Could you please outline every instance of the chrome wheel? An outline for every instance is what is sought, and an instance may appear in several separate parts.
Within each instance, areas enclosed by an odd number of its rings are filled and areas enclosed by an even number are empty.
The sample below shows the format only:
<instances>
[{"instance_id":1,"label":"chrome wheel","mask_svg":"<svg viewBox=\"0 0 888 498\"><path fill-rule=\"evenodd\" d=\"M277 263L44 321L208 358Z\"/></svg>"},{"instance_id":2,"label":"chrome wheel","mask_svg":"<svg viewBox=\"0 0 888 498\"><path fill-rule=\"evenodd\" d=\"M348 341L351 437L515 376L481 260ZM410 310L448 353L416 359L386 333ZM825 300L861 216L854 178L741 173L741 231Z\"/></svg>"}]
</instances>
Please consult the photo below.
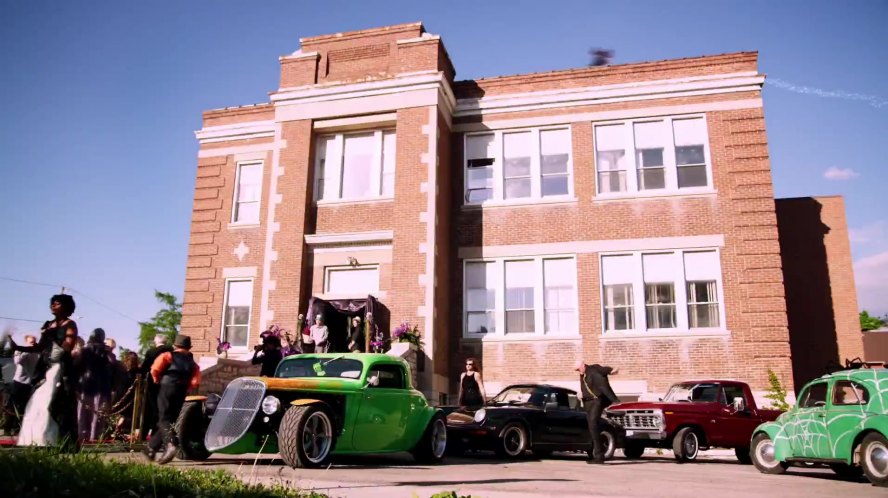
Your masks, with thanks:
<instances>
[{"instance_id":1,"label":"chrome wheel","mask_svg":"<svg viewBox=\"0 0 888 498\"><path fill-rule=\"evenodd\" d=\"M447 432L446 425L443 419L438 418L433 421L431 438L432 454L437 460L443 458L447 445Z\"/></svg>"},{"instance_id":2,"label":"chrome wheel","mask_svg":"<svg viewBox=\"0 0 888 498\"><path fill-rule=\"evenodd\" d=\"M879 479L883 479L888 478L888 447L880 441L874 441L865 446L863 458L866 466L872 475Z\"/></svg>"},{"instance_id":3,"label":"chrome wheel","mask_svg":"<svg viewBox=\"0 0 888 498\"><path fill-rule=\"evenodd\" d=\"M756 459L760 465L769 468L776 468L780 462L775 459L775 450L773 442L769 439L761 439L755 447L755 453Z\"/></svg>"},{"instance_id":4,"label":"chrome wheel","mask_svg":"<svg viewBox=\"0 0 888 498\"><path fill-rule=\"evenodd\" d=\"M305 422L302 438L302 448L307 460L313 463L318 463L325 459L330 451L332 440L332 425L327 415L322 411L317 411L310 414L308 418Z\"/></svg>"},{"instance_id":5,"label":"chrome wheel","mask_svg":"<svg viewBox=\"0 0 888 498\"><path fill-rule=\"evenodd\" d=\"M500 436L502 452L507 456L512 457L517 457L523 454L527 446L527 438L524 430L520 425L514 424L505 428Z\"/></svg>"},{"instance_id":6,"label":"chrome wheel","mask_svg":"<svg viewBox=\"0 0 888 498\"><path fill-rule=\"evenodd\" d=\"M685 455L688 460L692 460L695 459L699 451L699 441L698 437L695 432L689 432L684 439L682 443Z\"/></svg>"}]
</instances>

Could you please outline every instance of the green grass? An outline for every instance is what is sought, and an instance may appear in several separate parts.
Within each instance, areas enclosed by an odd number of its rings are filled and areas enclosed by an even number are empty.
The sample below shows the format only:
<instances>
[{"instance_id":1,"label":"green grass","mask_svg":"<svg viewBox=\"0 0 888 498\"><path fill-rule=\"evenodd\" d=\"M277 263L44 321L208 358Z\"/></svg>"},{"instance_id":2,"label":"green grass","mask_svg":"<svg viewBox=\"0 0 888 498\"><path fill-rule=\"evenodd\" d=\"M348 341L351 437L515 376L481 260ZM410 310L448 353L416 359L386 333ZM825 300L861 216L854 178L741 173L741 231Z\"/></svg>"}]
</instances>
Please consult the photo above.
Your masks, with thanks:
<instances>
[{"instance_id":1,"label":"green grass","mask_svg":"<svg viewBox=\"0 0 888 498\"><path fill-rule=\"evenodd\" d=\"M325 498L320 494L303 492L277 485L273 486L248 485L229 473L220 470L214 471L184 470L141 463L109 461L97 454L82 453L76 454L65 454L49 449L13 449L0 451L0 479L4 496L23 498L29 497L64 498L98 498L105 497L138 498L198 497L202 498L225 497L254 498L291 498L300 497Z\"/></svg>"}]
</instances>

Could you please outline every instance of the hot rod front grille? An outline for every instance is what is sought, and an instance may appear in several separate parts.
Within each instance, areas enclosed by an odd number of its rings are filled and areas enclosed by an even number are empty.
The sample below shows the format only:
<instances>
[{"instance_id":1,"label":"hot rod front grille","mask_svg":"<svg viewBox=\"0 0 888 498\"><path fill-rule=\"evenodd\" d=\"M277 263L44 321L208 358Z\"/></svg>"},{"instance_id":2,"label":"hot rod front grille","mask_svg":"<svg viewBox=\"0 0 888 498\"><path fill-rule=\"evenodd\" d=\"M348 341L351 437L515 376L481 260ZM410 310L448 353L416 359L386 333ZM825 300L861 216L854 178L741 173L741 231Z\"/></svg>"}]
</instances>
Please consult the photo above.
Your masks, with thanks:
<instances>
[{"instance_id":1,"label":"hot rod front grille","mask_svg":"<svg viewBox=\"0 0 888 498\"><path fill-rule=\"evenodd\" d=\"M634 430L661 430L661 419L660 415L648 411L642 412L630 412L608 412L607 417L613 423L625 429Z\"/></svg>"},{"instance_id":2,"label":"hot rod front grille","mask_svg":"<svg viewBox=\"0 0 888 498\"><path fill-rule=\"evenodd\" d=\"M227 386L208 427L205 438L205 447L211 452L220 450L232 444L243 436L249 428L260 406L265 393L265 383L252 379L236 379Z\"/></svg>"}]
</instances>

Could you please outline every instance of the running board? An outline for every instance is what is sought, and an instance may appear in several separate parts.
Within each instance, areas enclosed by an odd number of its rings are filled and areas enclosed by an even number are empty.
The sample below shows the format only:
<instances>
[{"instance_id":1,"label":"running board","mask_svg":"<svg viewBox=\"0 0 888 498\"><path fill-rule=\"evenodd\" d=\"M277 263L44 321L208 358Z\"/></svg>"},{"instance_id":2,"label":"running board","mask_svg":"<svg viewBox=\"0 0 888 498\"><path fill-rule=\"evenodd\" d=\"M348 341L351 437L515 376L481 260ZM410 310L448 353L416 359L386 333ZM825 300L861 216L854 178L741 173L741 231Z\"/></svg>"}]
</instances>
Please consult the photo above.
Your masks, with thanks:
<instances>
[{"instance_id":1,"label":"running board","mask_svg":"<svg viewBox=\"0 0 888 498\"><path fill-rule=\"evenodd\" d=\"M843 459L823 458L798 458L794 457L792 458L788 458L784 461L792 463L810 463L833 464L847 464L847 461Z\"/></svg>"}]
</instances>

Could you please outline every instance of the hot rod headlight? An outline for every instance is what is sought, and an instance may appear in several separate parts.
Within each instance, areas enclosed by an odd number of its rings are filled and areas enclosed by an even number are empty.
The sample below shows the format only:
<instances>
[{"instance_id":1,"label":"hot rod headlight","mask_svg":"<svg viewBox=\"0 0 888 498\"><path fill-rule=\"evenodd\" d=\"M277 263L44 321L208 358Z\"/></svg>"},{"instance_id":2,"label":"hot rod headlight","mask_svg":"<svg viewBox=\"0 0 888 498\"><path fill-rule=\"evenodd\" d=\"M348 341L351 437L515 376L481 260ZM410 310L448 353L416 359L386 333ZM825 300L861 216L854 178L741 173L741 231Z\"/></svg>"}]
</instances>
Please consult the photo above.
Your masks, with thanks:
<instances>
[{"instance_id":1,"label":"hot rod headlight","mask_svg":"<svg viewBox=\"0 0 888 498\"><path fill-rule=\"evenodd\" d=\"M264 413L270 415L276 413L280 408L281 404L279 399L274 396L266 396L263 400L261 404L261 408Z\"/></svg>"},{"instance_id":2,"label":"hot rod headlight","mask_svg":"<svg viewBox=\"0 0 888 498\"><path fill-rule=\"evenodd\" d=\"M481 423L486 417L486 410L482 408L477 411L474 415L473 420L477 423Z\"/></svg>"}]
</instances>

